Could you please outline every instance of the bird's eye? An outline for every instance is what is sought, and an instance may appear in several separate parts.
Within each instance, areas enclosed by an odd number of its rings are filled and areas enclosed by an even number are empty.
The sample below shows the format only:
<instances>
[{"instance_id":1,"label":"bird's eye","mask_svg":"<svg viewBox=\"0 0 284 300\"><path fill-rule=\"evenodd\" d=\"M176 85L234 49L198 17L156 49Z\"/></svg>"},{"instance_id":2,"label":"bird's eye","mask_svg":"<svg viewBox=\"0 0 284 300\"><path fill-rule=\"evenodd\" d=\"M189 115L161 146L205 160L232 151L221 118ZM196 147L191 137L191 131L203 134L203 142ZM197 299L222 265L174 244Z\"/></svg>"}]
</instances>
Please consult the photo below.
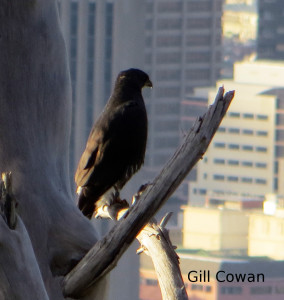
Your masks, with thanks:
<instances>
[{"instance_id":1,"label":"bird's eye","mask_svg":"<svg viewBox=\"0 0 284 300\"><path fill-rule=\"evenodd\" d=\"M121 74L120 79L122 79L126 78L126 75L122 75Z\"/></svg>"}]
</instances>

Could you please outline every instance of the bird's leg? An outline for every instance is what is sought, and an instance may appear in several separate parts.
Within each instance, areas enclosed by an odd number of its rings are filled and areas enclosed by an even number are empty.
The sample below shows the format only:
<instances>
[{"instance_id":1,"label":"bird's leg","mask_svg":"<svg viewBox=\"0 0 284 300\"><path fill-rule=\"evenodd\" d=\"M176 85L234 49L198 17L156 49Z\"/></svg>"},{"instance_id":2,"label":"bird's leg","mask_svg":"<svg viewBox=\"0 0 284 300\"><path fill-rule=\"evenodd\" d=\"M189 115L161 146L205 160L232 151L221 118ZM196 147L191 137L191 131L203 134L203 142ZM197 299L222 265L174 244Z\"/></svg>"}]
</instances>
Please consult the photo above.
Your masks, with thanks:
<instances>
[{"instance_id":1,"label":"bird's leg","mask_svg":"<svg viewBox=\"0 0 284 300\"><path fill-rule=\"evenodd\" d=\"M118 219L117 213L122 211L128 209L129 205L127 201L123 199L123 201L120 197L118 188L114 186L107 191L96 203L95 216L95 218L110 218L114 220Z\"/></svg>"},{"instance_id":2,"label":"bird's leg","mask_svg":"<svg viewBox=\"0 0 284 300\"><path fill-rule=\"evenodd\" d=\"M122 218L127 216L127 213L129 206L128 202L124 199L121 200L119 190L116 186L114 186L108 190L96 203L96 207L94 216L97 218L109 218L116 221ZM139 189L132 199L132 206L138 201L142 194L148 187L153 184L148 182L148 183L141 185Z\"/></svg>"}]
</instances>

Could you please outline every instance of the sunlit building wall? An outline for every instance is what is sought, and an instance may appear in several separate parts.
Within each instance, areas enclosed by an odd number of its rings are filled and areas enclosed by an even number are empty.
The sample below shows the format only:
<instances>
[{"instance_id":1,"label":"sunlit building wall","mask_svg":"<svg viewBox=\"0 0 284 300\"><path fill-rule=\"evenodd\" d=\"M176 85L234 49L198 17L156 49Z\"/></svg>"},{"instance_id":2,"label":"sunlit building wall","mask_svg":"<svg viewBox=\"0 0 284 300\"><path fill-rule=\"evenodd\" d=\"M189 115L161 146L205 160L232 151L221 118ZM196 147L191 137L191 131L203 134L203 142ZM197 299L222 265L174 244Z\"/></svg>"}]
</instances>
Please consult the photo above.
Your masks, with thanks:
<instances>
[{"instance_id":1,"label":"sunlit building wall","mask_svg":"<svg viewBox=\"0 0 284 300\"><path fill-rule=\"evenodd\" d=\"M216 86L224 85L226 90L236 90L235 97L210 146L203 160L198 163L197 182L190 184L190 194L189 198L192 205L202 205L213 201L221 203L229 197L237 199L253 197L263 199L266 193L283 193L283 170L284 144L283 108L284 98L283 92L284 86L282 80L284 73L284 64L265 62L252 62L250 63L236 63L235 68L234 79L219 81ZM209 102L213 103L217 90L209 90Z\"/></svg>"},{"instance_id":2,"label":"sunlit building wall","mask_svg":"<svg viewBox=\"0 0 284 300\"><path fill-rule=\"evenodd\" d=\"M187 206L184 207L183 240L183 247L189 249L201 249L213 251L232 250L236 250L243 251L243 253L247 253L248 244L247 240L248 230L248 211L244 210L229 209L223 208L204 208Z\"/></svg>"}]
</instances>

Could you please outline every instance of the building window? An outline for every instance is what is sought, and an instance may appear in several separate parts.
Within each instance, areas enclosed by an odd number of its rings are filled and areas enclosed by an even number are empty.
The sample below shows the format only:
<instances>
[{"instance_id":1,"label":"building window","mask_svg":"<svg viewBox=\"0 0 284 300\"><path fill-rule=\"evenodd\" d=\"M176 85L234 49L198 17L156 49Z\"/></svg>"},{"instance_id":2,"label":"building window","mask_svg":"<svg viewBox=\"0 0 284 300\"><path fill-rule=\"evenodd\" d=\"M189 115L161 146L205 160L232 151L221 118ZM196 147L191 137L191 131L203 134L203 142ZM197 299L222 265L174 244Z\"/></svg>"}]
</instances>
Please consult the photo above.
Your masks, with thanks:
<instances>
[{"instance_id":1,"label":"building window","mask_svg":"<svg viewBox=\"0 0 284 300\"><path fill-rule=\"evenodd\" d=\"M158 36L157 39L157 46L160 47L176 47L180 45L182 40L181 37L182 36Z\"/></svg>"},{"instance_id":2,"label":"building window","mask_svg":"<svg viewBox=\"0 0 284 300\"><path fill-rule=\"evenodd\" d=\"M223 132L221 133L226 132L226 128L225 127L221 127L221 125L218 129L218 132Z\"/></svg>"},{"instance_id":3,"label":"building window","mask_svg":"<svg viewBox=\"0 0 284 300\"><path fill-rule=\"evenodd\" d=\"M254 164L256 165L255 166L258 168L267 168L267 164L265 163L258 162Z\"/></svg>"},{"instance_id":4,"label":"building window","mask_svg":"<svg viewBox=\"0 0 284 300\"><path fill-rule=\"evenodd\" d=\"M202 291L203 289L203 285L197 284L192 284L191 286L191 290L193 290Z\"/></svg>"},{"instance_id":5,"label":"building window","mask_svg":"<svg viewBox=\"0 0 284 300\"><path fill-rule=\"evenodd\" d=\"M268 116L266 115L259 114L255 117L259 120L268 120Z\"/></svg>"},{"instance_id":6,"label":"building window","mask_svg":"<svg viewBox=\"0 0 284 300\"><path fill-rule=\"evenodd\" d=\"M228 132L229 130L229 133L238 134L240 133L240 129L238 128L229 128Z\"/></svg>"},{"instance_id":7,"label":"building window","mask_svg":"<svg viewBox=\"0 0 284 300\"><path fill-rule=\"evenodd\" d=\"M225 160L223 159L214 159L214 163L217 164L225 164Z\"/></svg>"},{"instance_id":8,"label":"building window","mask_svg":"<svg viewBox=\"0 0 284 300\"><path fill-rule=\"evenodd\" d=\"M158 81L165 81L180 80L181 76L181 74L180 70L158 70L156 73L156 77Z\"/></svg>"},{"instance_id":9,"label":"building window","mask_svg":"<svg viewBox=\"0 0 284 300\"><path fill-rule=\"evenodd\" d=\"M229 112L229 116L232 118L240 118L240 113L234 112Z\"/></svg>"},{"instance_id":10,"label":"building window","mask_svg":"<svg viewBox=\"0 0 284 300\"><path fill-rule=\"evenodd\" d=\"M225 143L215 142L214 144L215 148L225 148Z\"/></svg>"},{"instance_id":11,"label":"building window","mask_svg":"<svg viewBox=\"0 0 284 300\"><path fill-rule=\"evenodd\" d=\"M199 189L199 194L202 195L206 195L207 194L207 190L205 189Z\"/></svg>"},{"instance_id":12,"label":"building window","mask_svg":"<svg viewBox=\"0 0 284 300\"><path fill-rule=\"evenodd\" d=\"M241 147L237 144L230 144L229 143L228 148L233 150L237 150Z\"/></svg>"},{"instance_id":13,"label":"building window","mask_svg":"<svg viewBox=\"0 0 284 300\"><path fill-rule=\"evenodd\" d=\"M187 8L188 12L198 12L211 11L212 9L212 1L206 0L208 1L191 1L187 3Z\"/></svg>"},{"instance_id":14,"label":"building window","mask_svg":"<svg viewBox=\"0 0 284 300\"><path fill-rule=\"evenodd\" d=\"M157 64L172 63L179 63L181 59L181 54L178 52L172 52L168 53L160 53L156 56L156 60Z\"/></svg>"},{"instance_id":15,"label":"building window","mask_svg":"<svg viewBox=\"0 0 284 300\"><path fill-rule=\"evenodd\" d=\"M267 152L267 147L256 147L256 151L259 152Z\"/></svg>"},{"instance_id":16,"label":"building window","mask_svg":"<svg viewBox=\"0 0 284 300\"><path fill-rule=\"evenodd\" d=\"M243 145L242 148L244 151L253 151L253 146L249 145Z\"/></svg>"},{"instance_id":17,"label":"building window","mask_svg":"<svg viewBox=\"0 0 284 300\"><path fill-rule=\"evenodd\" d=\"M257 135L260 136L268 136L268 132L266 131L257 131Z\"/></svg>"},{"instance_id":18,"label":"building window","mask_svg":"<svg viewBox=\"0 0 284 300\"><path fill-rule=\"evenodd\" d=\"M229 176L227 177L228 181L233 182L238 182L238 177L234 176Z\"/></svg>"},{"instance_id":19,"label":"building window","mask_svg":"<svg viewBox=\"0 0 284 300\"><path fill-rule=\"evenodd\" d=\"M159 19L157 22L157 28L160 30L166 30L177 29L181 29L182 25L182 20L181 18L173 19L165 18L167 19Z\"/></svg>"},{"instance_id":20,"label":"building window","mask_svg":"<svg viewBox=\"0 0 284 300\"><path fill-rule=\"evenodd\" d=\"M236 295L238 294L242 294L242 287L234 286L224 286L222 287L221 288L221 294L232 294Z\"/></svg>"},{"instance_id":21,"label":"building window","mask_svg":"<svg viewBox=\"0 0 284 300\"><path fill-rule=\"evenodd\" d=\"M180 1L175 2L169 1L164 1L166 2L162 2L158 3L158 12L170 12L168 13L180 12L182 9L182 2Z\"/></svg>"},{"instance_id":22,"label":"building window","mask_svg":"<svg viewBox=\"0 0 284 300\"><path fill-rule=\"evenodd\" d=\"M268 294L272 294L272 287L270 286L258 286L256 287L251 287L250 289L250 293L255 295Z\"/></svg>"},{"instance_id":23,"label":"building window","mask_svg":"<svg viewBox=\"0 0 284 300\"><path fill-rule=\"evenodd\" d=\"M241 180L243 183L252 183L253 179L249 177L242 177Z\"/></svg>"},{"instance_id":24,"label":"building window","mask_svg":"<svg viewBox=\"0 0 284 300\"><path fill-rule=\"evenodd\" d=\"M248 119L253 119L254 117L254 115L250 113L244 113L243 116L243 118Z\"/></svg>"},{"instance_id":25,"label":"building window","mask_svg":"<svg viewBox=\"0 0 284 300\"><path fill-rule=\"evenodd\" d=\"M268 182L264 179L259 178L255 179L255 183L257 184L261 184L264 185Z\"/></svg>"},{"instance_id":26,"label":"building window","mask_svg":"<svg viewBox=\"0 0 284 300\"><path fill-rule=\"evenodd\" d=\"M238 166L239 165L239 161L237 160L228 160L228 164L231 165Z\"/></svg>"},{"instance_id":27,"label":"building window","mask_svg":"<svg viewBox=\"0 0 284 300\"><path fill-rule=\"evenodd\" d=\"M248 167L252 167L253 165L254 164L250 161L243 161L242 164L242 166Z\"/></svg>"},{"instance_id":28,"label":"building window","mask_svg":"<svg viewBox=\"0 0 284 300\"><path fill-rule=\"evenodd\" d=\"M253 130L245 129L242 131L243 134L248 135L253 135L254 131Z\"/></svg>"},{"instance_id":29,"label":"building window","mask_svg":"<svg viewBox=\"0 0 284 300\"><path fill-rule=\"evenodd\" d=\"M146 285L153 286L157 286L158 285L158 281L155 279L146 279Z\"/></svg>"},{"instance_id":30,"label":"building window","mask_svg":"<svg viewBox=\"0 0 284 300\"><path fill-rule=\"evenodd\" d=\"M214 180L223 181L225 179L224 175L220 175L217 174L213 175L213 177Z\"/></svg>"},{"instance_id":31,"label":"building window","mask_svg":"<svg viewBox=\"0 0 284 300\"><path fill-rule=\"evenodd\" d=\"M212 291L212 287L210 286L205 286L205 292L210 293Z\"/></svg>"}]
</instances>

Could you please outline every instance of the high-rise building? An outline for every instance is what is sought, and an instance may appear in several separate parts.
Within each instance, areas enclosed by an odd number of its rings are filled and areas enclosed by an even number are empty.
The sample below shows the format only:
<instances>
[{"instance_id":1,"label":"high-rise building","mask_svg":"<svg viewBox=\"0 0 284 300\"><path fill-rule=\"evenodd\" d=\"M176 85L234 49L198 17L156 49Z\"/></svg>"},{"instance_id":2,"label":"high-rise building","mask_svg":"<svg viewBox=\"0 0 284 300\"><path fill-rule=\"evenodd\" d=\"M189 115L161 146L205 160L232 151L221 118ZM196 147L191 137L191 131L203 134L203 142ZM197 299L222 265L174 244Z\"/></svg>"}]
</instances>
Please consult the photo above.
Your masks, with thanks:
<instances>
[{"instance_id":1,"label":"high-rise building","mask_svg":"<svg viewBox=\"0 0 284 300\"><path fill-rule=\"evenodd\" d=\"M284 60L284 17L283 19L284 11L283 0L258 0L258 28L257 49L258 59Z\"/></svg>"},{"instance_id":2,"label":"high-rise building","mask_svg":"<svg viewBox=\"0 0 284 300\"><path fill-rule=\"evenodd\" d=\"M173 153L180 141L182 130L180 121L182 102L188 93L192 92L193 88L200 86L214 86L219 75L221 56L221 20L223 0L202 0L198 1L192 0L185 1L177 0L172 1L156 0L146 0L146 12L145 69L150 73L154 86L148 105L150 128L148 153L146 163L149 170L157 171Z\"/></svg>"},{"instance_id":3,"label":"high-rise building","mask_svg":"<svg viewBox=\"0 0 284 300\"><path fill-rule=\"evenodd\" d=\"M156 175L167 160L171 157L183 138L185 132L189 129L184 117L184 109L189 110L187 98L194 88L201 86L214 86L221 70L221 42L222 36L221 21L223 0L174 0L170 1L158 0L146 0L145 39L145 69L150 75L155 85L146 102L149 118L149 137L144 170L148 180ZM176 214L180 205L186 203L188 190L186 185L182 184L168 202L166 208L161 209L160 214L169 209ZM172 221L177 222L173 217ZM194 114L190 113L190 118Z\"/></svg>"},{"instance_id":4,"label":"high-rise building","mask_svg":"<svg viewBox=\"0 0 284 300\"><path fill-rule=\"evenodd\" d=\"M144 37L144 27L145 5L143 1L131 0L59 0L59 10L63 33L66 42L67 52L69 56L73 95L73 112L72 125L70 169L73 171L83 150L92 125L101 112L110 95L112 84L119 71L132 67L136 67L143 68L144 59L143 55Z\"/></svg>"},{"instance_id":5,"label":"high-rise building","mask_svg":"<svg viewBox=\"0 0 284 300\"><path fill-rule=\"evenodd\" d=\"M59 14L68 55L71 75L73 95L73 112L70 151L70 161L71 181L73 182L74 171L85 146L90 130L95 120L100 114L110 95L112 86L119 71L132 67L143 68L144 58L144 33L145 3L139 0L58 0ZM135 249L130 249L127 253L119 262L118 266L110 274L109 299L138 299L139 277L139 264ZM109 226L102 220L96 224L96 230L103 235ZM129 276L126 282L119 274L125 271Z\"/></svg>"},{"instance_id":6,"label":"high-rise building","mask_svg":"<svg viewBox=\"0 0 284 300\"><path fill-rule=\"evenodd\" d=\"M192 205L202 205L206 203L223 203L224 200L246 198L264 199L265 194L272 193L283 194L284 168L284 135L283 125L284 115L282 107L284 107L284 86L282 80L284 73L284 64L277 62L264 62L259 61L255 62L235 64L234 80L218 81L217 86L225 85L226 90L236 90L235 97L211 144L208 149L203 160L198 163L197 182L190 184L190 201ZM212 89L209 93L209 102L213 102L217 91Z\"/></svg>"}]
</instances>

